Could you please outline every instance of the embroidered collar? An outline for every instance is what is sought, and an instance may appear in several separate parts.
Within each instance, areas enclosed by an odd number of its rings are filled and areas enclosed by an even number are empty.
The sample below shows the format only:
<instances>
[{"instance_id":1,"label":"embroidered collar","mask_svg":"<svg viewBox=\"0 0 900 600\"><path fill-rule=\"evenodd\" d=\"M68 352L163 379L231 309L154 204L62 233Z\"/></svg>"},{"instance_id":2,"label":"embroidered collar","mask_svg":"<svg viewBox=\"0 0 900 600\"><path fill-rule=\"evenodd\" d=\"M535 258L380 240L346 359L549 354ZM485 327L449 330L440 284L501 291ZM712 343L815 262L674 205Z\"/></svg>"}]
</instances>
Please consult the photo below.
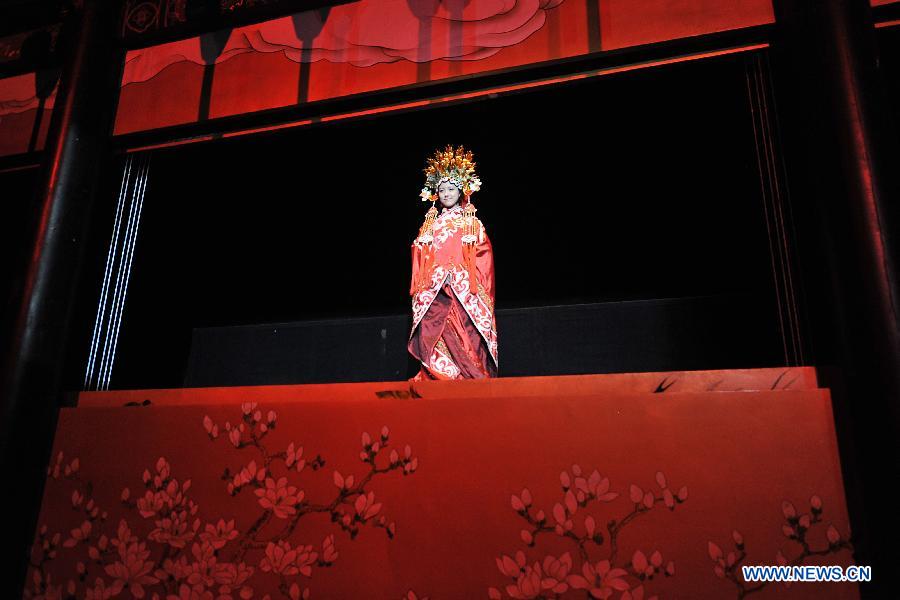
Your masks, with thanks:
<instances>
[{"instance_id":1,"label":"embroidered collar","mask_svg":"<svg viewBox=\"0 0 900 600\"><path fill-rule=\"evenodd\" d=\"M457 216L461 214L463 210L459 202L451 208L443 208L439 216L448 216L453 217Z\"/></svg>"}]
</instances>

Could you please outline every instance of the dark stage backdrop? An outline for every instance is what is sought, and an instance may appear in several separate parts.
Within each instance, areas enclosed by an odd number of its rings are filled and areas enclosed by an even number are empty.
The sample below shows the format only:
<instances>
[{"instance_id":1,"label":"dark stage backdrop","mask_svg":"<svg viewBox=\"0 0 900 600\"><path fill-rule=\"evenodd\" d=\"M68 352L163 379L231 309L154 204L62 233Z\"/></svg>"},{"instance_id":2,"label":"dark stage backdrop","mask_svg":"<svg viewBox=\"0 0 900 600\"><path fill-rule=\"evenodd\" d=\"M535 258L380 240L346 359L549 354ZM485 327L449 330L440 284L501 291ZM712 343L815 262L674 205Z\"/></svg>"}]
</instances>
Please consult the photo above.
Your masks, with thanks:
<instances>
[{"instance_id":1,"label":"dark stage backdrop","mask_svg":"<svg viewBox=\"0 0 900 600\"><path fill-rule=\"evenodd\" d=\"M24 275L37 217L35 205L39 168L31 168L0 173L0 339L3 343L0 347L0 360L7 351L14 317L20 297Z\"/></svg>"},{"instance_id":2,"label":"dark stage backdrop","mask_svg":"<svg viewBox=\"0 0 900 600\"><path fill-rule=\"evenodd\" d=\"M746 367L781 364L782 356L743 56L734 56L615 75L466 104L160 150L154 153L112 383L115 388L182 386L193 328L407 313L411 242L427 207L418 199L425 157L440 145L462 143L474 150L484 186L474 199L495 249L498 309L642 299L726 295L741 297L733 316L736 323L751 320L767 324L732 342L752 349L760 364L723 365ZM96 285L84 298L81 362L72 369L75 388L83 373L109 228L96 227ZM112 223L113 199L98 223ZM654 344L660 340L634 340L634 344Z\"/></svg>"},{"instance_id":3,"label":"dark stage backdrop","mask_svg":"<svg viewBox=\"0 0 900 600\"><path fill-rule=\"evenodd\" d=\"M895 26L876 29L879 58L879 69L887 96L887 102L890 108L887 118L889 122L881 124L878 130L882 135L890 136L892 145L899 143L900 137L900 24ZM893 214L887 216L890 221L889 226L900 233L900 210L895 209ZM896 166L885 174L892 177L891 182L894 186L900 186L900 179L896 174Z\"/></svg>"}]
</instances>

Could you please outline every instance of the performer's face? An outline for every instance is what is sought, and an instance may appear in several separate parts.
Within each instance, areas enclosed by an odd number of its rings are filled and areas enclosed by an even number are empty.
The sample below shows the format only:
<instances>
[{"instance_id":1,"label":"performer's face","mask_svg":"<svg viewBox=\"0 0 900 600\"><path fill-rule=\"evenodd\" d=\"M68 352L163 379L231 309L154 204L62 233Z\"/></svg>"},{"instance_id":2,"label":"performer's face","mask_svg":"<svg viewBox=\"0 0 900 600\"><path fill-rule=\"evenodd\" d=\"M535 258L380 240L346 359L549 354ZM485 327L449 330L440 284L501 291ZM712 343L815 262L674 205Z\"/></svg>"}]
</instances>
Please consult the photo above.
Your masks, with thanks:
<instances>
[{"instance_id":1,"label":"performer's face","mask_svg":"<svg viewBox=\"0 0 900 600\"><path fill-rule=\"evenodd\" d=\"M453 184L449 182L440 183L438 190L439 199L442 206L446 208L451 208L458 203L460 195L460 190Z\"/></svg>"}]
</instances>

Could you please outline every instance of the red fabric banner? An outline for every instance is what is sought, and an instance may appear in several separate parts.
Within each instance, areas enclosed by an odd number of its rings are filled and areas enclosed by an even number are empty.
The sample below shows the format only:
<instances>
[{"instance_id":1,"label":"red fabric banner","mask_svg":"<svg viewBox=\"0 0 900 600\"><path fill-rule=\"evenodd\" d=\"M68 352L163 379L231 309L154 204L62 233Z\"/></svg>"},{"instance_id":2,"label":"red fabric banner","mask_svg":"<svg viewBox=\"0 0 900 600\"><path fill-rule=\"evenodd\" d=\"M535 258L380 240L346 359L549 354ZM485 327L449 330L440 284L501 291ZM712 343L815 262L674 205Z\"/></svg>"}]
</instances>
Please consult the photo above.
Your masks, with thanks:
<instances>
[{"instance_id":1,"label":"red fabric banner","mask_svg":"<svg viewBox=\"0 0 900 600\"><path fill-rule=\"evenodd\" d=\"M55 86L41 109L39 96L36 87L36 73L28 73L18 76L0 79L0 156L12 155L28 152L38 110L43 112L35 150L41 150L44 146L56 93Z\"/></svg>"},{"instance_id":2,"label":"red fabric banner","mask_svg":"<svg viewBox=\"0 0 900 600\"><path fill-rule=\"evenodd\" d=\"M258 24L133 51L127 54L115 132L119 134L344 96L388 88L483 73L603 51L774 22L771 0L736 0L725 4L717 0L455 0L440 2L404 0L361 0L325 9L308 11ZM210 97L200 98L205 74L209 77L213 70Z\"/></svg>"}]
</instances>

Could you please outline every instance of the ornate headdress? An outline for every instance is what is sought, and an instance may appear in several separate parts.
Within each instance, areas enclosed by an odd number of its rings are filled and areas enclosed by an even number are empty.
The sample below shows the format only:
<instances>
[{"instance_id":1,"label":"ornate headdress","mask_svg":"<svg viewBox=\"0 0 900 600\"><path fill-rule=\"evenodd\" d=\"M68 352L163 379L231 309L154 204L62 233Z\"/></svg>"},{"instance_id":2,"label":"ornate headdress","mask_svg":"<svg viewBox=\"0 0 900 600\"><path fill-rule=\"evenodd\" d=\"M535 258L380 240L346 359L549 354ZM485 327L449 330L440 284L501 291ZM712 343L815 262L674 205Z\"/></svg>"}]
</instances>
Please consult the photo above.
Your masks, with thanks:
<instances>
[{"instance_id":1,"label":"ornate headdress","mask_svg":"<svg viewBox=\"0 0 900 600\"><path fill-rule=\"evenodd\" d=\"M442 183L449 182L456 186L465 196L463 215L463 233L461 240L463 247L463 257L469 273L469 282L477 282L475 266L475 245L479 237L479 227L475 218L476 209L471 201L471 194L480 190L481 182L475 172L475 163L472 159L472 152L459 145L456 149L449 145L442 151L437 149L433 156L427 160L427 166L424 171L426 178L425 185L420 194L422 200L432 202L415 243L420 249L419 279L415 287L419 289L426 284L430 276L429 269L434 260L432 246L434 238L433 227L438 215L434 202L438 199L438 189Z\"/></svg>"},{"instance_id":2,"label":"ornate headdress","mask_svg":"<svg viewBox=\"0 0 900 600\"><path fill-rule=\"evenodd\" d=\"M443 151L436 150L433 157L427 159L427 166L424 171L426 178L425 183L420 195L423 201L435 201L440 184L448 181L454 184L468 199L473 192L480 191L481 181L475 173L475 163L472 159L472 152L465 150L463 146L459 146L455 149L449 144Z\"/></svg>"}]
</instances>

